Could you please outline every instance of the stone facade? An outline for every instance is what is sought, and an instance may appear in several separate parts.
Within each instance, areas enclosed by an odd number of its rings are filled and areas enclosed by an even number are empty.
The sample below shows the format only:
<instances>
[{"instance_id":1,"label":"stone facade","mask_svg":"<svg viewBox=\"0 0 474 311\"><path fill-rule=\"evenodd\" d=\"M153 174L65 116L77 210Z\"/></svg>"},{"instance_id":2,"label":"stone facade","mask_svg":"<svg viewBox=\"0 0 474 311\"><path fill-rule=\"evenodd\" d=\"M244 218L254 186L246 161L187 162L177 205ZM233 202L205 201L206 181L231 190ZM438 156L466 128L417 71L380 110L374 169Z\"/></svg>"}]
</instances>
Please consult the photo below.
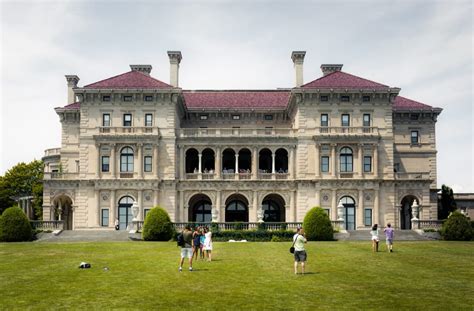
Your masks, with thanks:
<instances>
[{"instance_id":1,"label":"stone facade","mask_svg":"<svg viewBox=\"0 0 474 311\"><path fill-rule=\"evenodd\" d=\"M317 205L326 209L332 221L342 217L346 229L366 229L376 223L384 225L391 221L395 228L410 229L411 207L415 198L420 206L418 219L437 219L435 122L441 110L399 96L400 89L386 86L341 72L342 65L322 65L324 77L302 85L304 52L293 52L297 87L283 90L239 91L186 91L178 87L179 67L182 57L180 51L169 52L171 85L150 77L151 65L131 65L131 72L78 88L78 76L66 76L68 83L68 105L55 109L62 125L61 148L45 150L45 169L43 219L65 219L67 229L113 229L117 217L122 230L131 222L130 207L135 200L140 207L138 219L143 220L147 211L157 205L164 207L174 222L203 221L249 221L301 222L309 209Z\"/></svg>"}]
</instances>

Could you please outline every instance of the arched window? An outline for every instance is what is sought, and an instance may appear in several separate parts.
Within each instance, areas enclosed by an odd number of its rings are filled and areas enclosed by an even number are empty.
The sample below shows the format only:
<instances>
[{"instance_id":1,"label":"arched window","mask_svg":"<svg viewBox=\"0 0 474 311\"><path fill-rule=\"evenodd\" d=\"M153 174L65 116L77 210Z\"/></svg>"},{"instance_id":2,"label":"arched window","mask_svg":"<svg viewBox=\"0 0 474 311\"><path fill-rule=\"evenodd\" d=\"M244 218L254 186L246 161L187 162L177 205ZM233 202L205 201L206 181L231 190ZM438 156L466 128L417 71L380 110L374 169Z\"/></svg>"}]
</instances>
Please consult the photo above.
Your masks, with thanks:
<instances>
[{"instance_id":1,"label":"arched window","mask_svg":"<svg viewBox=\"0 0 474 311\"><path fill-rule=\"evenodd\" d=\"M206 200L201 200L195 204L193 208L192 221L195 222L211 222L212 220L212 216L211 212L212 206L210 202Z\"/></svg>"},{"instance_id":2,"label":"arched window","mask_svg":"<svg viewBox=\"0 0 474 311\"><path fill-rule=\"evenodd\" d=\"M340 152L340 172L352 172L353 170L353 156L352 151L351 149L347 147L343 147Z\"/></svg>"},{"instance_id":3,"label":"arched window","mask_svg":"<svg viewBox=\"0 0 474 311\"><path fill-rule=\"evenodd\" d=\"M133 167L133 162L134 158L133 149L129 147L126 147L121 150L120 161L120 171L123 172L133 172L134 168Z\"/></svg>"},{"instance_id":4,"label":"arched window","mask_svg":"<svg viewBox=\"0 0 474 311\"><path fill-rule=\"evenodd\" d=\"M247 206L241 201L237 200L233 200L226 206L225 217L225 221L228 222L248 222L248 215Z\"/></svg>"},{"instance_id":5,"label":"arched window","mask_svg":"<svg viewBox=\"0 0 474 311\"><path fill-rule=\"evenodd\" d=\"M263 216L263 221L266 222L281 222L281 213L280 206L275 202L271 200L266 200L262 202Z\"/></svg>"},{"instance_id":6,"label":"arched window","mask_svg":"<svg viewBox=\"0 0 474 311\"><path fill-rule=\"evenodd\" d=\"M133 217L132 212L131 206L132 206L134 202L133 198L129 196L124 196L126 197L122 197L119 201L118 209L119 227L120 230L125 230L130 223L131 223Z\"/></svg>"}]
</instances>

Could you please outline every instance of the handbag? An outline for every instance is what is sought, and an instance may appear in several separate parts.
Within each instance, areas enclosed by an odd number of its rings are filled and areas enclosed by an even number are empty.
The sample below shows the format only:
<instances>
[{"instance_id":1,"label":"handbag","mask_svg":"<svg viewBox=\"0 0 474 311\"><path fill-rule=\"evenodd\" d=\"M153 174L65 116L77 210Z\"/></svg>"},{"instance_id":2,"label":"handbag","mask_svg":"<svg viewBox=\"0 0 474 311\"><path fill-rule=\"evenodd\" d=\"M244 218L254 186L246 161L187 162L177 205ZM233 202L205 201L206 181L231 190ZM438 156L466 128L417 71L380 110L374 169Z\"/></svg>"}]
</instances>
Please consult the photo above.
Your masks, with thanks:
<instances>
[{"instance_id":1,"label":"handbag","mask_svg":"<svg viewBox=\"0 0 474 311\"><path fill-rule=\"evenodd\" d=\"M292 245L289 250L291 254L292 252L292 255L295 251L294 245L299 235L295 238L295 239Z\"/></svg>"}]
</instances>

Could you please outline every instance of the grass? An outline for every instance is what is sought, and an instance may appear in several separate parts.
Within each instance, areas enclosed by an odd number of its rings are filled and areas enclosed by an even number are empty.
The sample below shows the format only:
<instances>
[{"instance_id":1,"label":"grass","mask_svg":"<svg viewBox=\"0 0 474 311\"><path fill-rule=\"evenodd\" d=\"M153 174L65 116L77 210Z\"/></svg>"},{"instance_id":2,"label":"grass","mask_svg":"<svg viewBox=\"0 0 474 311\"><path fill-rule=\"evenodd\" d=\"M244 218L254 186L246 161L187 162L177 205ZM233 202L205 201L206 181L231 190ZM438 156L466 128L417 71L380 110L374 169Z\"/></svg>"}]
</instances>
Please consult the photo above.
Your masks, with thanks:
<instances>
[{"instance_id":1,"label":"grass","mask_svg":"<svg viewBox=\"0 0 474 311\"><path fill-rule=\"evenodd\" d=\"M466 242L397 242L393 253L381 252L372 254L370 242L311 242L307 244L308 262L306 275L294 275L292 256L288 251L290 243L214 243L214 262L197 261L194 265L195 272L187 272L187 265L182 273L177 272L179 251L175 243L143 242L75 243L18 243L0 244L0 309L147 309L228 310L241 309L260 310L317 309L330 310L353 309L432 310L472 310L474 305L474 243ZM85 270L77 269L81 261L92 263L92 268Z\"/></svg>"}]
</instances>

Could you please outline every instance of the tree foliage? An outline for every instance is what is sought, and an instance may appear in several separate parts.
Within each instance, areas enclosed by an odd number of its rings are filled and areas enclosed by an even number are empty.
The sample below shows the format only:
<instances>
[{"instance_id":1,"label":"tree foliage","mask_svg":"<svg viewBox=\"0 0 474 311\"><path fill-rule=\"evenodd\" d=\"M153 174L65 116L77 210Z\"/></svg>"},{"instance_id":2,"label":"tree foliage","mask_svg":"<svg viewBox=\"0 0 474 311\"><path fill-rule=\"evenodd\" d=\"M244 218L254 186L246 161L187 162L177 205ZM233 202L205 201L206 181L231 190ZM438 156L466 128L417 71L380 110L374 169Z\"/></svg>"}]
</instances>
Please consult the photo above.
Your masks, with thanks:
<instances>
[{"instance_id":1,"label":"tree foliage","mask_svg":"<svg viewBox=\"0 0 474 311\"><path fill-rule=\"evenodd\" d=\"M444 240L464 241L468 241L473 239L473 229L469 220L466 216L459 212L455 211L448 218L443 224L443 226L441 230L441 234Z\"/></svg>"},{"instance_id":2,"label":"tree foliage","mask_svg":"<svg viewBox=\"0 0 474 311\"><path fill-rule=\"evenodd\" d=\"M450 187L443 184L441 190L441 198L440 202L441 206L438 217L440 219L446 219L450 213L455 211L457 207L453 191Z\"/></svg>"},{"instance_id":3,"label":"tree foliage","mask_svg":"<svg viewBox=\"0 0 474 311\"><path fill-rule=\"evenodd\" d=\"M324 241L333 240L333 230L331 222L328 215L322 208L318 207L313 207L306 215L304 219L303 226L306 236L307 240L315 240Z\"/></svg>"},{"instance_id":4,"label":"tree foliage","mask_svg":"<svg viewBox=\"0 0 474 311\"><path fill-rule=\"evenodd\" d=\"M29 163L19 163L6 172L4 176L0 176L0 214L9 207L13 206L15 203L15 199L24 196L33 196L32 203L35 213L36 218L40 219L42 214L43 192L43 186L42 182L43 176L43 162L39 160L35 160Z\"/></svg>"},{"instance_id":5,"label":"tree foliage","mask_svg":"<svg viewBox=\"0 0 474 311\"><path fill-rule=\"evenodd\" d=\"M159 206L156 206L148 212L144 223L142 235L143 239L147 241L169 241L173 236L175 232L174 228L172 224L169 216L166 210Z\"/></svg>"},{"instance_id":6,"label":"tree foliage","mask_svg":"<svg viewBox=\"0 0 474 311\"><path fill-rule=\"evenodd\" d=\"M24 212L18 207L10 207L4 211L4 212L0 217L0 241L7 242L13 242L28 241L32 240L33 234L31 226L29 221Z\"/></svg>"}]
</instances>

